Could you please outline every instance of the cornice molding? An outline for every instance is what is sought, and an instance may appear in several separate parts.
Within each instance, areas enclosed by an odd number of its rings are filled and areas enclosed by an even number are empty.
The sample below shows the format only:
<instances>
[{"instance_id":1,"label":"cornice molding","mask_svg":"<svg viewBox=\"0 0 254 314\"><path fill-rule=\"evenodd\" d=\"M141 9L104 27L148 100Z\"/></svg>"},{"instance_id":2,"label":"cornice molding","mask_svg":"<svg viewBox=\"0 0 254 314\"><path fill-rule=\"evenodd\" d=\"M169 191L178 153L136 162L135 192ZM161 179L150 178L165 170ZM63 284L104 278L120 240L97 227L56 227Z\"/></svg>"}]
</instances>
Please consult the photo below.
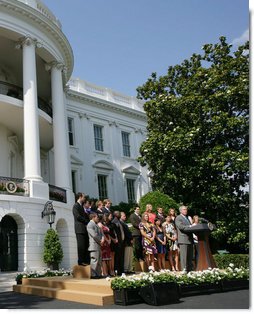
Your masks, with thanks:
<instances>
[{"instance_id":1,"label":"cornice molding","mask_svg":"<svg viewBox=\"0 0 254 314\"><path fill-rule=\"evenodd\" d=\"M2 7L6 9L12 15L16 16L25 17L26 21L31 22L31 26L35 24L40 31L48 36L50 35L52 37L53 41L57 42L60 47L60 50L63 54L64 58L64 62L67 69L66 78L66 82L70 78L72 73L73 69L74 58L72 49L68 40L64 34L59 27L55 24L48 18L37 10L19 1L13 0L0 0L0 8Z\"/></svg>"},{"instance_id":2,"label":"cornice molding","mask_svg":"<svg viewBox=\"0 0 254 314\"><path fill-rule=\"evenodd\" d=\"M67 96L71 98L80 102L89 102L96 105L101 108L106 108L111 110L111 111L119 113L119 112L132 117L135 117L146 122L147 122L147 118L145 113L140 112L134 109L126 107L101 99L96 98L92 96L79 93L70 89L67 92Z\"/></svg>"}]
</instances>

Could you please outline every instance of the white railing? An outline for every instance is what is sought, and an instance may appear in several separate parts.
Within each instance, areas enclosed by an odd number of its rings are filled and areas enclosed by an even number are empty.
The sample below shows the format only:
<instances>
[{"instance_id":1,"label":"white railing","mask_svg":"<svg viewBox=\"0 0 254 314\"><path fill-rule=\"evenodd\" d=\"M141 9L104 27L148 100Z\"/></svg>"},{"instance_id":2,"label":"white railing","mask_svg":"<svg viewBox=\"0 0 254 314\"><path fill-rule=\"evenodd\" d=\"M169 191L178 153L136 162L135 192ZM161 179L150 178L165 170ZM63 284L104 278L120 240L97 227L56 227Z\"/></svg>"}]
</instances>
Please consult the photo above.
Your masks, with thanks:
<instances>
[{"instance_id":1,"label":"white railing","mask_svg":"<svg viewBox=\"0 0 254 314\"><path fill-rule=\"evenodd\" d=\"M21 2L22 2L31 7L35 9L45 16L60 28L62 28L60 21L56 18L52 12L39 0L17 0Z\"/></svg>"},{"instance_id":2,"label":"white railing","mask_svg":"<svg viewBox=\"0 0 254 314\"><path fill-rule=\"evenodd\" d=\"M132 96L127 96L118 92L116 92L110 89L98 86L92 83L82 80L78 78L71 78L68 83L70 90L77 91L77 92L92 96L118 104L129 108L144 112L143 106L144 102Z\"/></svg>"}]
</instances>

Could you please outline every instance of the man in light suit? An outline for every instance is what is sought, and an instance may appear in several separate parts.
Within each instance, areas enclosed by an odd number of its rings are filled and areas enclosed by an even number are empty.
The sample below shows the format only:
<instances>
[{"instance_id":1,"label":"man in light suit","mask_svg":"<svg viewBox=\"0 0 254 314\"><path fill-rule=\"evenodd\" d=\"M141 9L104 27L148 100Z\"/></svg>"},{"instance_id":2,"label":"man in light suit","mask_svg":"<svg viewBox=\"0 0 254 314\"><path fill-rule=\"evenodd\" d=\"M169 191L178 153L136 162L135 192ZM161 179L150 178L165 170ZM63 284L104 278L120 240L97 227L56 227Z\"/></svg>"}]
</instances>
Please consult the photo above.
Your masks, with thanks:
<instances>
[{"instance_id":1,"label":"man in light suit","mask_svg":"<svg viewBox=\"0 0 254 314\"><path fill-rule=\"evenodd\" d=\"M97 214L95 213L91 213L90 216L90 221L87 226L87 229L89 237L89 246L88 250L90 251L90 259L91 275L91 279L97 279L102 278L102 268L101 270L102 262L101 245L103 244L104 240L104 238L100 228L98 226L99 218Z\"/></svg>"},{"instance_id":2,"label":"man in light suit","mask_svg":"<svg viewBox=\"0 0 254 314\"><path fill-rule=\"evenodd\" d=\"M188 272L192 270L193 266L192 267L193 249L193 236L191 232L191 223L187 215L188 208L185 206L181 206L179 209L180 213L181 214L177 216L175 220L175 224L177 229L178 237L178 244L180 248L180 253L181 269L182 271L186 271Z\"/></svg>"}]
</instances>

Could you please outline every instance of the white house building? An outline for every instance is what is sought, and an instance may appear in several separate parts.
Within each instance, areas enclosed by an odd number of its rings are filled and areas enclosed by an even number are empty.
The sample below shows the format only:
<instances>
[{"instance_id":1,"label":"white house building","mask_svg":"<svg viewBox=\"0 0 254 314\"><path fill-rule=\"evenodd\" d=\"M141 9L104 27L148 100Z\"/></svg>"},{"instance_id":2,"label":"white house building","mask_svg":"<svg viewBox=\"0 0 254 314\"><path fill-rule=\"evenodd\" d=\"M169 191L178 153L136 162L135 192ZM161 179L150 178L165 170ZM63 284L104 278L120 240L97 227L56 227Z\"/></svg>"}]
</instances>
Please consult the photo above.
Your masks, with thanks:
<instances>
[{"instance_id":1,"label":"white house building","mask_svg":"<svg viewBox=\"0 0 254 314\"><path fill-rule=\"evenodd\" d=\"M42 257L44 236L49 226L46 217L42 218L42 212L47 201L52 200L56 216L53 228L57 229L65 256L60 267L69 268L76 264L77 257L72 210L75 192L82 192L98 199L111 198L113 205L120 202L137 201L150 190L149 180L146 168L140 166L137 160L140 145L146 136L146 116L143 109L143 104L138 100L79 79L71 78L73 67L73 54L71 46L61 29L61 24L44 4L38 0L0 0L0 186L0 271L16 270L20 271L38 269L45 267Z\"/></svg>"}]
</instances>

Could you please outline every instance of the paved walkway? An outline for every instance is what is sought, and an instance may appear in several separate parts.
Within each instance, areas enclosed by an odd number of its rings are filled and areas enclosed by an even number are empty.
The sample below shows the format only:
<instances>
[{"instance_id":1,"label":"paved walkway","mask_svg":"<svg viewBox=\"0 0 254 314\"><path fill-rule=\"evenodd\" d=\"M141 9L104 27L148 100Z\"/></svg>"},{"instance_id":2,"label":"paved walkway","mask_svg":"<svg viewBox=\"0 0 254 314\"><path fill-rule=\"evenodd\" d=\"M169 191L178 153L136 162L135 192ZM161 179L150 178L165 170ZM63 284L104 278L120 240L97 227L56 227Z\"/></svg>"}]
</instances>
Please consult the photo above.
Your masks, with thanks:
<instances>
[{"instance_id":1,"label":"paved walkway","mask_svg":"<svg viewBox=\"0 0 254 314\"><path fill-rule=\"evenodd\" d=\"M17 273L18 272L0 272L0 293L5 292L12 291L12 286L16 284L15 278Z\"/></svg>"},{"instance_id":2,"label":"paved walkway","mask_svg":"<svg viewBox=\"0 0 254 314\"><path fill-rule=\"evenodd\" d=\"M186 297L181 299L179 303L175 304L165 305L156 307L148 305L144 303L135 305L130 305L125 307L117 305L109 305L101 307L99 306L85 304L74 302L64 301L29 295L22 294L11 292L6 292L0 293L0 308L3 309L156 309L227 309L249 309L249 290L239 290L230 292L218 293Z\"/></svg>"}]
</instances>

